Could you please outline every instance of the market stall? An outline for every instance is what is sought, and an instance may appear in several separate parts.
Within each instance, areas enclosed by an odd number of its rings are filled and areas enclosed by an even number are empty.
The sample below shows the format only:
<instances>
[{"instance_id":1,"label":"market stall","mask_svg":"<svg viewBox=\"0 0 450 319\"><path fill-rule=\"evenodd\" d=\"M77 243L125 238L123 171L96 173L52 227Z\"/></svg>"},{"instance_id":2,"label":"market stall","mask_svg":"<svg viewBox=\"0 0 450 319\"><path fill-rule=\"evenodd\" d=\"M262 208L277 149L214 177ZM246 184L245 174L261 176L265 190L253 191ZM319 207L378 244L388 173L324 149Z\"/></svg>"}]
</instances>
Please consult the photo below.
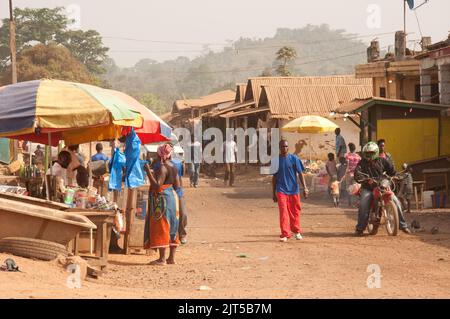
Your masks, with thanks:
<instances>
[{"instance_id":1,"label":"market stall","mask_svg":"<svg viewBox=\"0 0 450 319\"><path fill-rule=\"evenodd\" d=\"M83 188L75 185L64 183L59 189L58 177L54 177L53 166L48 164L52 158L51 146L58 146L62 140L67 145L71 145L94 141L113 140L131 132L134 127L139 135L147 141L168 141L172 130L154 114L132 98L123 93L83 84L54 80L38 80L11 85L0 88L0 136L29 141L47 145L45 154L46 162L44 168L50 167L47 173L43 170L37 171L29 154L30 160L27 166L21 165L19 181L30 189L30 184L38 184L35 179L44 177L45 192L47 200L43 202L35 202L31 205L42 206L61 201L74 213L94 220L97 227L96 240L97 245L93 244L94 232L90 230L89 239L89 251L92 255L95 246L96 255L104 262L107 258L111 228L117 224L117 218L121 211L118 204L118 192L128 193L134 190L120 188L115 194L109 193L105 196L93 187ZM127 212L126 240L130 233L131 225L130 221L134 215L133 207L137 207L135 201L130 200L122 210ZM75 240L75 252L79 251L81 241ZM33 195L28 191L25 195ZM17 110L11 113L11 109Z\"/></svg>"},{"instance_id":2,"label":"market stall","mask_svg":"<svg viewBox=\"0 0 450 319\"><path fill-rule=\"evenodd\" d=\"M290 122L283 127L281 131L295 133L306 133L310 134L309 145L309 159L305 164L306 171L305 178L308 185L312 192L317 192L326 191L328 187L328 175L325 169L325 163L319 160L315 161L312 160L311 144L312 136L315 134L321 134L335 131L335 129L339 127L333 122L320 116L312 115L300 117Z\"/></svg>"}]
</instances>

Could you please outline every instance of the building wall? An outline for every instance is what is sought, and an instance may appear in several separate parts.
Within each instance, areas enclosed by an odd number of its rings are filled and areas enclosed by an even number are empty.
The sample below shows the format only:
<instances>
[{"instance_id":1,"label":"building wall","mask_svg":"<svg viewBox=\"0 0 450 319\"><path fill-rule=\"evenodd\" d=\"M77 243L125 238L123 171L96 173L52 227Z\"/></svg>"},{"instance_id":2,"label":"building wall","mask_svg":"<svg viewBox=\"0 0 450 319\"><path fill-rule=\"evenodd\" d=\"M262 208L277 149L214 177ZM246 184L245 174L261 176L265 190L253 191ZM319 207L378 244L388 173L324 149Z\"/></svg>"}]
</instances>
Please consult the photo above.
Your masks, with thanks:
<instances>
[{"instance_id":1,"label":"building wall","mask_svg":"<svg viewBox=\"0 0 450 319\"><path fill-rule=\"evenodd\" d=\"M310 155L310 136L311 138L311 156L313 160L319 159L322 160L327 160L327 153L335 153L335 134L334 132L319 134L313 134L287 133L282 132L281 136L287 139L289 143L289 151L298 155L304 160L309 159ZM342 119L331 120L341 128L341 133L345 140L347 145L351 142L355 144L359 152L360 148L359 143L360 132L359 128L349 120L345 121ZM281 120L280 127L285 125L290 121L286 120Z\"/></svg>"},{"instance_id":2,"label":"building wall","mask_svg":"<svg viewBox=\"0 0 450 319\"><path fill-rule=\"evenodd\" d=\"M415 77L417 78L407 78L403 80L404 92L404 96L406 100L415 101L417 100L420 101L420 99L416 99L416 86L419 85L420 85L420 81L419 77Z\"/></svg>"},{"instance_id":3,"label":"building wall","mask_svg":"<svg viewBox=\"0 0 450 319\"><path fill-rule=\"evenodd\" d=\"M441 135L440 139L441 143L440 148L440 155L450 155L450 117L446 116L447 117L442 117L441 122Z\"/></svg>"},{"instance_id":4,"label":"building wall","mask_svg":"<svg viewBox=\"0 0 450 319\"><path fill-rule=\"evenodd\" d=\"M373 78L374 91L373 93L375 97L381 97L380 92L380 88L385 88L386 98L395 99L401 99L401 81L397 80L395 76L391 76L387 77L383 77ZM419 77L408 77L403 80L404 99L413 101L416 100L416 92L415 94L416 85L419 85L420 83ZM390 79L393 83L388 83Z\"/></svg>"},{"instance_id":5,"label":"building wall","mask_svg":"<svg viewBox=\"0 0 450 319\"><path fill-rule=\"evenodd\" d=\"M396 169L400 169L403 163L408 163L431 158L438 156L438 150L439 118L422 118L420 119L383 119L377 121L377 135L386 140L386 148L388 152L392 154Z\"/></svg>"}]
</instances>

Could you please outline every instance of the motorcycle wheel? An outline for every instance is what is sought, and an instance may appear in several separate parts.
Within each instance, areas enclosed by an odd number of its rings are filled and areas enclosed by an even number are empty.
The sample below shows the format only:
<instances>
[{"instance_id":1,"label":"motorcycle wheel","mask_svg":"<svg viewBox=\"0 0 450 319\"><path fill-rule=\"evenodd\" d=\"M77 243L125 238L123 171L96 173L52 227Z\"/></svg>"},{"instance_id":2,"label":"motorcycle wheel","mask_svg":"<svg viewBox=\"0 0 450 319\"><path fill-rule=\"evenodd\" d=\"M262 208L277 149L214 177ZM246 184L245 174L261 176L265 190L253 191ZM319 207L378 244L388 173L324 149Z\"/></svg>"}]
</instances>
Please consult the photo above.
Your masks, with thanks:
<instances>
[{"instance_id":1,"label":"motorcycle wheel","mask_svg":"<svg viewBox=\"0 0 450 319\"><path fill-rule=\"evenodd\" d=\"M389 236L397 236L399 228L399 218L398 211L397 207L393 201L389 201L391 202L386 203L385 208L386 223L385 224L386 230Z\"/></svg>"},{"instance_id":2,"label":"motorcycle wheel","mask_svg":"<svg viewBox=\"0 0 450 319\"><path fill-rule=\"evenodd\" d=\"M379 225L380 225L379 222L373 212L371 212L369 216L369 222L367 228L369 235L375 235L378 233Z\"/></svg>"}]
</instances>

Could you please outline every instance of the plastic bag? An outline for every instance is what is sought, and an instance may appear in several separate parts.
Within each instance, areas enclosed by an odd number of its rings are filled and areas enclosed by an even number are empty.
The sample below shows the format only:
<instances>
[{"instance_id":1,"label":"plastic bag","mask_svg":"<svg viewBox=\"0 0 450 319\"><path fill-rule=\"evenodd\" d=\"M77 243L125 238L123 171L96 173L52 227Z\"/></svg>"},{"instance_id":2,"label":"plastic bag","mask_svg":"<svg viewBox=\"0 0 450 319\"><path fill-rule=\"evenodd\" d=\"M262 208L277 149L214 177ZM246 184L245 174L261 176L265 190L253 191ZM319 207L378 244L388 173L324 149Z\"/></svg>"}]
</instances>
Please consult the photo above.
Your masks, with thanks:
<instances>
[{"instance_id":1,"label":"plastic bag","mask_svg":"<svg viewBox=\"0 0 450 319\"><path fill-rule=\"evenodd\" d=\"M116 148L114 152L113 156L109 164L110 176L108 186L109 190L116 190L120 191L122 190L122 186L123 168L125 167L126 161L125 154L121 152L120 152L119 148Z\"/></svg>"},{"instance_id":2,"label":"plastic bag","mask_svg":"<svg viewBox=\"0 0 450 319\"><path fill-rule=\"evenodd\" d=\"M145 176L143 168L143 165L141 165L140 156L141 141L140 141L133 128L128 136L127 136L125 152L126 162L126 169L125 186L128 188L136 188L144 184L145 184Z\"/></svg>"}]
</instances>

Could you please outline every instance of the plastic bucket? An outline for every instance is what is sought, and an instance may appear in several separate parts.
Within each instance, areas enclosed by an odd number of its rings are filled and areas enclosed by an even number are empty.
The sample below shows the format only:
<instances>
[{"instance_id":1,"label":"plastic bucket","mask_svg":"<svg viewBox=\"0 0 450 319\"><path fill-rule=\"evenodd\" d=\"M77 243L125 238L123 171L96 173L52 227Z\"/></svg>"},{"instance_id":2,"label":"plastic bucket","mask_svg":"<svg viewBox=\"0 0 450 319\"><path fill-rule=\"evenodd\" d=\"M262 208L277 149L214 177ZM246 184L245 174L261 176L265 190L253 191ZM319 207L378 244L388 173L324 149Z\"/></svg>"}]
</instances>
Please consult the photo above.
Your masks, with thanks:
<instances>
[{"instance_id":1,"label":"plastic bucket","mask_svg":"<svg viewBox=\"0 0 450 319\"><path fill-rule=\"evenodd\" d=\"M424 191L423 194L423 204L424 208L433 208L433 199L434 191Z\"/></svg>"}]
</instances>

